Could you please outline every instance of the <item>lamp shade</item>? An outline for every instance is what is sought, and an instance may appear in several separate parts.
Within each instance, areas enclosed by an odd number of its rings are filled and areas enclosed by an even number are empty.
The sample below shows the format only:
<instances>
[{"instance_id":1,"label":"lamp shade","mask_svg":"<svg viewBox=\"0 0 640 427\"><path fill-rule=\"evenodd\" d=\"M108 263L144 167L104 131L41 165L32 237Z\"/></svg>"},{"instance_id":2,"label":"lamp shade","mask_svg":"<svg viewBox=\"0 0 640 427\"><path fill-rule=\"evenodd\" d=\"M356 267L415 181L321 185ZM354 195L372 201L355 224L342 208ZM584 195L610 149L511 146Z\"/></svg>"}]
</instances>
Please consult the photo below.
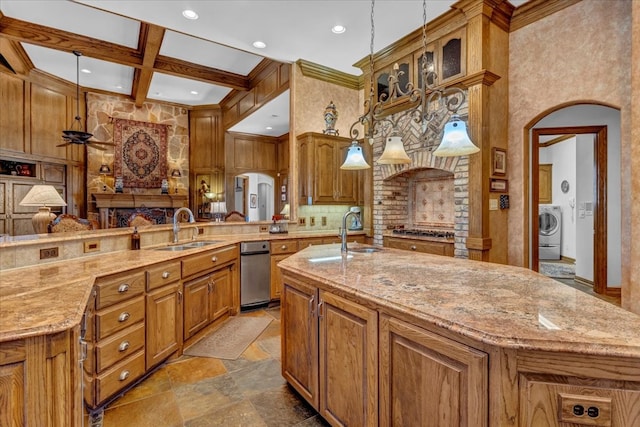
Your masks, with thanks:
<instances>
[{"instance_id":1,"label":"lamp shade","mask_svg":"<svg viewBox=\"0 0 640 427\"><path fill-rule=\"evenodd\" d=\"M47 233L48 224L57 217L56 215L50 212L49 206L65 206L67 205L54 187L50 185L34 185L29 191L19 204L22 206L35 206L39 207L39 212L34 214L32 221L35 233L42 234Z\"/></svg>"},{"instance_id":2,"label":"lamp shade","mask_svg":"<svg viewBox=\"0 0 640 427\"><path fill-rule=\"evenodd\" d=\"M339 169L348 170L359 170L371 168L364 158L362 148L358 145L357 141L353 141L351 146L349 147L347 155L345 160Z\"/></svg>"},{"instance_id":3,"label":"lamp shade","mask_svg":"<svg viewBox=\"0 0 640 427\"><path fill-rule=\"evenodd\" d=\"M178 169L173 169L171 172L171 177L176 178L178 178L182 176L180 170Z\"/></svg>"},{"instance_id":4,"label":"lamp shade","mask_svg":"<svg viewBox=\"0 0 640 427\"><path fill-rule=\"evenodd\" d=\"M383 153L377 162L380 164L407 164L411 163L411 160L404 149L403 143L401 137L397 135L393 135L388 137L386 143Z\"/></svg>"},{"instance_id":5,"label":"lamp shade","mask_svg":"<svg viewBox=\"0 0 640 427\"><path fill-rule=\"evenodd\" d=\"M290 214L290 204L288 203L286 203L280 213L280 214L286 216L284 217L288 217Z\"/></svg>"},{"instance_id":6,"label":"lamp shade","mask_svg":"<svg viewBox=\"0 0 640 427\"><path fill-rule=\"evenodd\" d=\"M476 153L480 151L480 149L472 143L467 133L466 124L455 115L445 126L445 129L442 141L437 149L433 153L434 156L446 157L467 155Z\"/></svg>"},{"instance_id":7,"label":"lamp shade","mask_svg":"<svg viewBox=\"0 0 640 427\"><path fill-rule=\"evenodd\" d=\"M66 202L62 198L56 189L50 185L34 185L29 191L19 204L22 206L67 206Z\"/></svg>"},{"instance_id":8,"label":"lamp shade","mask_svg":"<svg viewBox=\"0 0 640 427\"><path fill-rule=\"evenodd\" d=\"M100 165L99 172L101 174L109 174L111 173L111 169L110 168L107 164L104 163Z\"/></svg>"}]
</instances>

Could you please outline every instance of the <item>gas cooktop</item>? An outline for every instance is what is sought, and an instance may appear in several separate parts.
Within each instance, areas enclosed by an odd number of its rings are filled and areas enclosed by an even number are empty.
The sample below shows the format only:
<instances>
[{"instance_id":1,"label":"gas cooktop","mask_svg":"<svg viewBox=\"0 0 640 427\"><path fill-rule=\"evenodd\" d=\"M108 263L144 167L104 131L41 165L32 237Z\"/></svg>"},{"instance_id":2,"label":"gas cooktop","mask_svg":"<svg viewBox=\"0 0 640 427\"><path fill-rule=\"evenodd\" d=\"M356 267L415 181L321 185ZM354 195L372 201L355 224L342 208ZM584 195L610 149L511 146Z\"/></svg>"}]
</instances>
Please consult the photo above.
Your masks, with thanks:
<instances>
[{"instance_id":1,"label":"gas cooktop","mask_svg":"<svg viewBox=\"0 0 640 427\"><path fill-rule=\"evenodd\" d=\"M455 237L455 233L452 231L439 230L419 229L413 229L397 228L392 231L393 234L400 235L412 236L423 237L432 237L447 238L451 239Z\"/></svg>"}]
</instances>

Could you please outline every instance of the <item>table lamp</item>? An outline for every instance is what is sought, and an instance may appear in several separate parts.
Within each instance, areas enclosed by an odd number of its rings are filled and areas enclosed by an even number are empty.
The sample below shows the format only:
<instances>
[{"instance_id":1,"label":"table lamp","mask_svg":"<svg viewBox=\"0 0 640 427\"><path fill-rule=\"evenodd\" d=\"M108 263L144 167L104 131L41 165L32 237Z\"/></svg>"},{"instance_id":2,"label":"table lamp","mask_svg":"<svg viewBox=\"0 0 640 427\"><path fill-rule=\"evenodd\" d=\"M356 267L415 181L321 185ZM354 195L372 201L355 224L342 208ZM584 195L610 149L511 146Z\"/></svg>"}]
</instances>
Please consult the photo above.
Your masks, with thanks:
<instances>
[{"instance_id":1,"label":"table lamp","mask_svg":"<svg viewBox=\"0 0 640 427\"><path fill-rule=\"evenodd\" d=\"M48 185L34 185L18 205L23 206L38 206L40 211L33 216L32 221L34 229L37 234L42 234L47 233L48 224L57 217L50 210L50 206L67 206L67 205L54 186Z\"/></svg>"}]
</instances>

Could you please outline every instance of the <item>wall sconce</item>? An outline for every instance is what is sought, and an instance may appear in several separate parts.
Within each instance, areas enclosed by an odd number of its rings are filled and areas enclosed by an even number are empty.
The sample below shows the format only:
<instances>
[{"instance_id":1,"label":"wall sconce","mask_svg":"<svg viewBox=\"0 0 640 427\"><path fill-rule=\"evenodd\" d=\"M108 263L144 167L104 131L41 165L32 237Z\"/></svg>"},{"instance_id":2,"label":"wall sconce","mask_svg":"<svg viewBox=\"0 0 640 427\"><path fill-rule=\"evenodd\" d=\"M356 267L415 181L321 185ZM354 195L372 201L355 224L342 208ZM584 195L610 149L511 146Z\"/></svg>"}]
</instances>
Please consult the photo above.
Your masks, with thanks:
<instances>
[{"instance_id":1,"label":"wall sconce","mask_svg":"<svg viewBox=\"0 0 640 427\"><path fill-rule=\"evenodd\" d=\"M23 206L38 206L40 211L33 216L32 221L34 229L37 234L42 234L47 233L48 224L57 217L50 210L50 206L68 206L62 198L54 186L48 185L34 185L18 205Z\"/></svg>"},{"instance_id":2,"label":"wall sconce","mask_svg":"<svg viewBox=\"0 0 640 427\"><path fill-rule=\"evenodd\" d=\"M111 170L109 166L105 163L102 163L99 169L99 173L102 175L111 174Z\"/></svg>"},{"instance_id":3,"label":"wall sconce","mask_svg":"<svg viewBox=\"0 0 640 427\"><path fill-rule=\"evenodd\" d=\"M181 173L179 169L173 169L171 172L171 177L174 178L178 178L182 177Z\"/></svg>"}]
</instances>

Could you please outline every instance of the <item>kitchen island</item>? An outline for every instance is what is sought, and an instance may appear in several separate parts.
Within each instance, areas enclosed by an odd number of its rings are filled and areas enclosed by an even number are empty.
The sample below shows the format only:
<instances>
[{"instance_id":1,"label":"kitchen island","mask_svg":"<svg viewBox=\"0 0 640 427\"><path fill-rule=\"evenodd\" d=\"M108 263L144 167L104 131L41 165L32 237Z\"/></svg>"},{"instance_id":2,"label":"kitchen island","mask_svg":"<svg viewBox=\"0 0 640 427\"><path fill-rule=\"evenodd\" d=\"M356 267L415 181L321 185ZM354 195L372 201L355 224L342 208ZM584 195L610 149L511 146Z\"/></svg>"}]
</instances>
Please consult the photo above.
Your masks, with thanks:
<instances>
[{"instance_id":1,"label":"kitchen island","mask_svg":"<svg viewBox=\"0 0 640 427\"><path fill-rule=\"evenodd\" d=\"M520 268L384 248L368 253L363 245L349 246L360 251L341 254L338 244L307 248L282 261L282 372L286 380L332 425L387 426L391 425L488 426L566 426L571 425L628 426L640 424L640 317L534 272Z\"/></svg>"}]
</instances>

